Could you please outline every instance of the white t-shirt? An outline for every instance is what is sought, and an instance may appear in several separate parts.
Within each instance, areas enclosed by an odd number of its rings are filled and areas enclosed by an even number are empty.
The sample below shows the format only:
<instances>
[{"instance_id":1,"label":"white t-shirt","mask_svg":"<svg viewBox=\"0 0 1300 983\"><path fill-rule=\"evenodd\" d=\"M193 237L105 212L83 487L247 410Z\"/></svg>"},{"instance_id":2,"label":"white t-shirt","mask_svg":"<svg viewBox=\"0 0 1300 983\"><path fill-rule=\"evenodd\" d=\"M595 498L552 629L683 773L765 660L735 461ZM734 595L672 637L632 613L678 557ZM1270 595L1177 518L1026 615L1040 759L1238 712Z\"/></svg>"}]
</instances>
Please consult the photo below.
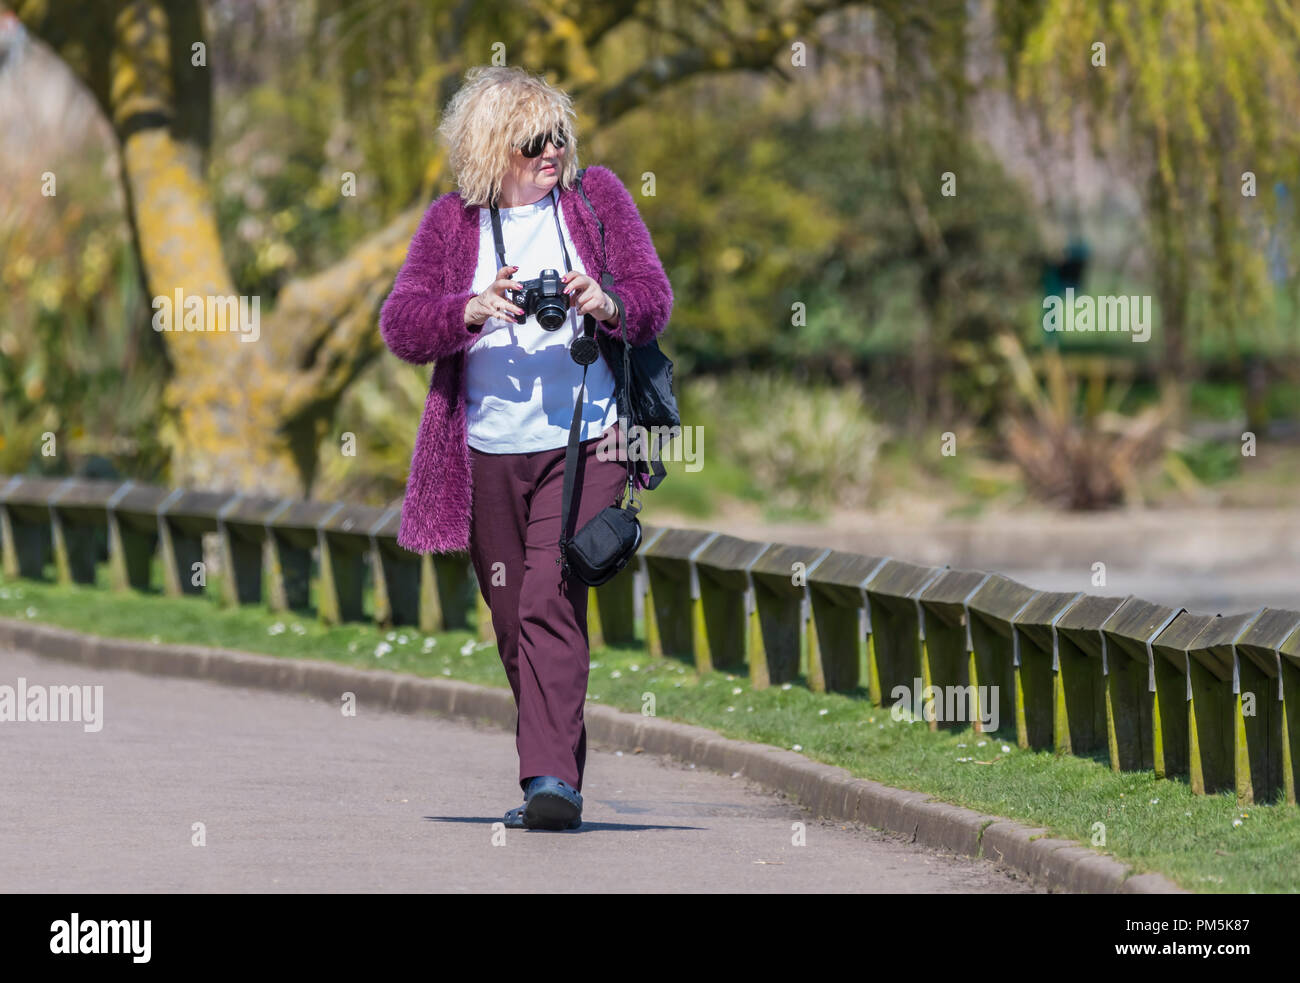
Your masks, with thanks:
<instances>
[{"instance_id":1,"label":"white t-shirt","mask_svg":"<svg viewBox=\"0 0 1300 983\"><path fill-rule=\"evenodd\" d=\"M523 453L566 447L584 368L573 361L568 350L571 341L581 335L583 318L577 314L571 299L567 323L553 332L543 329L532 314L524 324L490 316L467 354L466 411L467 441L472 448L489 453ZM554 197L550 193L534 204L499 209L506 264L521 267L512 277L518 283L538 277L543 269L554 269L562 277L567 271L556 227ZM614 377L602 356L587 367L585 399L578 440L596 438L617 419ZM492 284L499 267L494 241L490 209L481 206L478 261L471 288L476 294ZM561 224L570 260L577 272L586 273L561 211Z\"/></svg>"}]
</instances>

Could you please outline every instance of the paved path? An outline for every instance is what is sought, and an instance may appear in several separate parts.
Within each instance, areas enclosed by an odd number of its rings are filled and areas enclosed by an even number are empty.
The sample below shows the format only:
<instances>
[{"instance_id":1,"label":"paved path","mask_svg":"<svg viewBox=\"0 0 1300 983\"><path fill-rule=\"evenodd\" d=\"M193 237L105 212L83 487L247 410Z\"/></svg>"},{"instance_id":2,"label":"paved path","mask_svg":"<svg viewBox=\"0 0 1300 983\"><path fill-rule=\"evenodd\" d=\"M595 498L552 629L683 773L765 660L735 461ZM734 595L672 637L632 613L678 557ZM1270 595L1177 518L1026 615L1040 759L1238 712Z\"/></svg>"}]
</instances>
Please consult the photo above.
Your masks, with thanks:
<instances>
[{"instance_id":1,"label":"paved path","mask_svg":"<svg viewBox=\"0 0 1300 983\"><path fill-rule=\"evenodd\" d=\"M0 722L0 892L481 892L533 891L708 892L1026 892L1032 887L986 862L940 854L873 830L818 821L779 796L748 783L659 758L591 750L586 777L584 827L574 832L505 831L505 845L494 846L492 824L519 799L513 734L440 718L359 709L355 718L318 699L91 668L0 650L0 685L103 685L103 728L88 734L81 723ZM806 822L806 846L791 845L793 822ZM190 845L195 822L205 824L206 846Z\"/></svg>"}]
</instances>

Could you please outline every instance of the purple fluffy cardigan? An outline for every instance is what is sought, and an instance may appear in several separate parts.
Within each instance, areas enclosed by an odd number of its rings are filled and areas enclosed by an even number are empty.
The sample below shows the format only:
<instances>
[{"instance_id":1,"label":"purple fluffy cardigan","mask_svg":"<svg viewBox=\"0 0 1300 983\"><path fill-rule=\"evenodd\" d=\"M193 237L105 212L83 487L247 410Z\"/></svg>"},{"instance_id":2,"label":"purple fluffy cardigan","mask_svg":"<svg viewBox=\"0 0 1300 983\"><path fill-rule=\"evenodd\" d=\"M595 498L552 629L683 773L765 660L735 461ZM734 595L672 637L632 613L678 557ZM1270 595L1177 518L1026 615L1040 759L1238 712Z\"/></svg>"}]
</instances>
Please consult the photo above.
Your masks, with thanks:
<instances>
[{"instance_id":1,"label":"purple fluffy cardigan","mask_svg":"<svg viewBox=\"0 0 1300 983\"><path fill-rule=\"evenodd\" d=\"M478 207L467 207L456 191L438 197L428 208L414 236L405 261L380 312L379 325L383 341L397 357L414 364L436 363L416 439L401 514L397 543L410 551L439 553L468 550L472 487L466 428L465 363L468 349L481 336L464 325L464 310L473 293L470 288L477 263L480 237ZM647 229L628 190L608 167L590 166L582 183L604 225L608 270L613 274L613 292L622 301L629 340L634 346L648 342L665 330L674 296ZM576 186L559 194L562 215L586 271L599 281L600 238L595 221ZM598 329L619 335L617 327L598 321Z\"/></svg>"}]
</instances>

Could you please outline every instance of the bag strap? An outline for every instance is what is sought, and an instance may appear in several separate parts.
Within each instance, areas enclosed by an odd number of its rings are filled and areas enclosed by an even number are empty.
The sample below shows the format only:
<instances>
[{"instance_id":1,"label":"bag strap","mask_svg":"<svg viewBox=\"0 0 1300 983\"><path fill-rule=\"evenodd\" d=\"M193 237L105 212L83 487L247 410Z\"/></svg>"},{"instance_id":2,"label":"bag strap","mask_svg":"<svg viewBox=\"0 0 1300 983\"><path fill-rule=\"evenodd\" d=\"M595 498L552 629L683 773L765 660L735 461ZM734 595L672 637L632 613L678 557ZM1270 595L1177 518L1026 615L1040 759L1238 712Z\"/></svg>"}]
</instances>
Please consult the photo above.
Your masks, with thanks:
<instances>
[{"instance_id":1,"label":"bag strap","mask_svg":"<svg viewBox=\"0 0 1300 983\"><path fill-rule=\"evenodd\" d=\"M607 258L605 244L604 225L586 193L582 180L586 167L577 172L576 183L583 200L597 225L601 247L600 256L602 288L615 299L622 336L622 354L624 386L622 395L623 401L621 417L625 421L623 428L625 443L631 439L630 431L633 422L631 409L632 405L631 389L633 377L630 366L630 346L626 326L625 310L621 297L614 293L612 273L607 269ZM649 463L654 476L647 486L653 490L667 473L658 457L650 456ZM627 454L629 466L629 503L633 500L635 485L635 469L629 445Z\"/></svg>"},{"instance_id":2,"label":"bag strap","mask_svg":"<svg viewBox=\"0 0 1300 983\"><path fill-rule=\"evenodd\" d=\"M607 267L604 225L589 198L583 185L584 167L577 172L576 182L579 191L598 228L601 249L600 258L602 268L601 279L603 289L615 298L622 334L622 357L624 372L622 418L628 422L624 425L625 440L630 440L629 432L632 421L631 407L632 403L631 390L633 382L633 375L630 368L630 344L628 339L624 306L620 297L612 291L613 278ZM647 462L651 472L647 480L647 490L654 490L667 474L659 457L650 452ZM631 456L629 447L629 462Z\"/></svg>"},{"instance_id":3,"label":"bag strap","mask_svg":"<svg viewBox=\"0 0 1300 983\"><path fill-rule=\"evenodd\" d=\"M567 548L570 540L569 525L574 489L582 409L585 403L585 385L588 366L584 364L582 380L576 401L566 449L562 497L562 507L558 562L564 574L568 574ZM635 501L635 467L630 452L627 456L628 470L628 501L625 508L635 515L641 508ZM492 210L493 225L500 265L505 266L499 219L496 210ZM625 379L630 377L626 340L626 330L621 299L614 295L620 320L623 324ZM556 222L565 256L566 270L572 269L559 221L559 206L557 201L555 211ZM595 317L587 313L584 317L584 333L589 337L595 337ZM603 287L608 290L612 285L612 276L603 271L601 277ZM602 247L602 267L604 249L603 230L601 225ZM579 189L581 190L581 170L579 176Z\"/></svg>"},{"instance_id":4,"label":"bag strap","mask_svg":"<svg viewBox=\"0 0 1300 983\"><path fill-rule=\"evenodd\" d=\"M585 401L585 384L587 367L584 366L579 396L576 402L566 451L563 481L561 525L559 540L559 556L556 561L560 566L563 574L567 576L569 569L567 557L567 546L570 539L568 528L572 502L581 411L581 407Z\"/></svg>"},{"instance_id":5,"label":"bag strap","mask_svg":"<svg viewBox=\"0 0 1300 983\"><path fill-rule=\"evenodd\" d=\"M562 495L563 504L560 508L560 555L555 561L567 577L568 573L568 543L573 538L569 532L569 514L573 507L573 479L577 470L577 438L582 422L582 404L586 399L586 365L582 369L582 384L578 389L577 401L573 406L573 422L569 427L569 441L564 450L564 489ZM635 515L642 510L633 498L636 493L636 483L633 479L632 464L632 455L628 454L628 504L623 508Z\"/></svg>"},{"instance_id":6,"label":"bag strap","mask_svg":"<svg viewBox=\"0 0 1300 983\"><path fill-rule=\"evenodd\" d=\"M578 171L576 176L577 186L585 203L597 225L601 249L602 281L607 268L607 261L605 251L604 225L586 193L582 181L583 176L587 168L584 167Z\"/></svg>"}]
</instances>

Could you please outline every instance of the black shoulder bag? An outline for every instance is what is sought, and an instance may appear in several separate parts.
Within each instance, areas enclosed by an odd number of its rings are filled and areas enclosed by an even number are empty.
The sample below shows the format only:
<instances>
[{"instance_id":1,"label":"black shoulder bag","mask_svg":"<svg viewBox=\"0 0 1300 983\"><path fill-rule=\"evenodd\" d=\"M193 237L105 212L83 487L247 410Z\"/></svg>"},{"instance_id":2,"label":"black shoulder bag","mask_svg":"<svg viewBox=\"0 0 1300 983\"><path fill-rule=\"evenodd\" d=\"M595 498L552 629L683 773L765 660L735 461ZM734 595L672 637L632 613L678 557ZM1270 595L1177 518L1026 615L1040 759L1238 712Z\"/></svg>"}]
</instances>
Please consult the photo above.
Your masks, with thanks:
<instances>
[{"instance_id":1,"label":"black shoulder bag","mask_svg":"<svg viewBox=\"0 0 1300 983\"><path fill-rule=\"evenodd\" d=\"M642 532L637 515L641 507L635 503L635 465L628 453L628 506L620 507L618 498L595 516L572 536L568 536L582 411L584 403L587 367L600 357L594 318L588 313L584 318L584 333L570 344L570 354L575 363L583 366L583 375L571 425L565 460L558 562L564 575L572 571L587 585L598 586L613 578L631 559L642 540ZM491 210L494 239L500 268L506 266L503 240L498 209L494 205ZM573 269L560 225L559 202L554 200L554 216L567 271ZM623 369L625 378L630 375L628 349L621 302L616 299L624 337Z\"/></svg>"},{"instance_id":2,"label":"black shoulder bag","mask_svg":"<svg viewBox=\"0 0 1300 983\"><path fill-rule=\"evenodd\" d=\"M613 281L606 258L604 225L582 186L584 168L577 172L577 187L599 230L602 270L600 279L603 288L616 302L623 331L622 340L606 332L596 332L596 339L613 372L622 419L630 421L636 434L627 433L630 457L634 435L644 441L642 454L636 455L636 472L647 475L646 488L654 491L667 474L656 449L651 446L650 433L655 432L663 437L661 444L681 434L681 419L672 386L673 364L661 350L656 339L634 347L628 346L622 299L612 289Z\"/></svg>"}]
</instances>

